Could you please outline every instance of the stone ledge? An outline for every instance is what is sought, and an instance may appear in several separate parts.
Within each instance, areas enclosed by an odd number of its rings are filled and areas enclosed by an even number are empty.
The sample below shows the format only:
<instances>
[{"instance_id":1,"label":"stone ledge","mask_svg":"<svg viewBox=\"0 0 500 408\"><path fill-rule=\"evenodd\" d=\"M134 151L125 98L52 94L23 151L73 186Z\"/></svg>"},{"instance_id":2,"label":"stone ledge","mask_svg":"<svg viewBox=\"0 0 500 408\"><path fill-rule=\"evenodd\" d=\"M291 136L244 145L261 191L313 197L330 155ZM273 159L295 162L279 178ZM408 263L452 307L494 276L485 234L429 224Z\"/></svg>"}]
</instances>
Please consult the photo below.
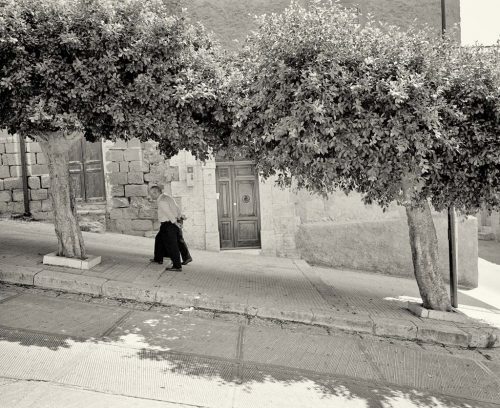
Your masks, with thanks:
<instances>
[{"instance_id":1,"label":"stone ledge","mask_svg":"<svg viewBox=\"0 0 500 408\"><path fill-rule=\"evenodd\" d=\"M378 336L389 337L397 337L402 339L411 340L416 340L417 338L418 326L414 323L410 321L397 319L393 319L377 317L372 317L374 324L374 334Z\"/></svg>"},{"instance_id":2,"label":"stone ledge","mask_svg":"<svg viewBox=\"0 0 500 408\"><path fill-rule=\"evenodd\" d=\"M435 327L428 325L424 322L418 325L417 335L416 339L421 341L435 343L459 346L460 347L474 347L470 345L469 334L455 326L451 324L449 325L442 325ZM486 342L478 347L488 347Z\"/></svg>"},{"instance_id":3,"label":"stone ledge","mask_svg":"<svg viewBox=\"0 0 500 408\"><path fill-rule=\"evenodd\" d=\"M44 288L52 289L76 293L81 293L102 296L102 287L107 280L102 278L87 276L76 274L63 272L59 272L51 270L43 270L34 276L34 286L38 286Z\"/></svg>"},{"instance_id":4,"label":"stone ledge","mask_svg":"<svg viewBox=\"0 0 500 408\"><path fill-rule=\"evenodd\" d=\"M426 319L426 318L430 319L450 322L463 323L467 323L472 320L460 311L449 312L445 312L427 309L420 304L413 302L408 302L407 308L410 312L419 317Z\"/></svg>"},{"instance_id":5,"label":"stone ledge","mask_svg":"<svg viewBox=\"0 0 500 408\"><path fill-rule=\"evenodd\" d=\"M283 320L323 326L348 332L366 333L384 337L390 337L464 347L490 348L499 346L499 331L494 328L469 319L467 324L451 322L439 322L432 319L416 322L359 314L341 313L325 310L311 310L305 311L282 310L271 307L258 308L227 300L210 298L193 294L181 294L172 289L159 287L151 284L118 281L82 275L75 271L75 273L19 267L12 266L6 273L3 265L0 269L0 280L12 283L22 283L57 290L145 302L151 302L182 307L194 307L203 309L248 315L254 317ZM24 274L24 269L28 269L28 274Z\"/></svg>"},{"instance_id":6,"label":"stone ledge","mask_svg":"<svg viewBox=\"0 0 500 408\"><path fill-rule=\"evenodd\" d=\"M43 256L43 264L48 265L68 267L70 268L88 270L100 263L101 263L101 256L88 256L87 259L83 260L75 258L69 258L57 256L57 252L53 252Z\"/></svg>"},{"instance_id":7,"label":"stone ledge","mask_svg":"<svg viewBox=\"0 0 500 408\"><path fill-rule=\"evenodd\" d=\"M30 267L15 265L10 265L0 265L0 281L3 281L11 283L17 284L34 285L34 278L38 273L42 271L42 268L34 267Z\"/></svg>"},{"instance_id":8,"label":"stone ledge","mask_svg":"<svg viewBox=\"0 0 500 408\"><path fill-rule=\"evenodd\" d=\"M152 303L156 302L156 295L158 288L156 288L151 285L140 283L133 283L113 280L109 280L102 285L102 295L111 298L136 300L135 301Z\"/></svg>"}]
</instances>

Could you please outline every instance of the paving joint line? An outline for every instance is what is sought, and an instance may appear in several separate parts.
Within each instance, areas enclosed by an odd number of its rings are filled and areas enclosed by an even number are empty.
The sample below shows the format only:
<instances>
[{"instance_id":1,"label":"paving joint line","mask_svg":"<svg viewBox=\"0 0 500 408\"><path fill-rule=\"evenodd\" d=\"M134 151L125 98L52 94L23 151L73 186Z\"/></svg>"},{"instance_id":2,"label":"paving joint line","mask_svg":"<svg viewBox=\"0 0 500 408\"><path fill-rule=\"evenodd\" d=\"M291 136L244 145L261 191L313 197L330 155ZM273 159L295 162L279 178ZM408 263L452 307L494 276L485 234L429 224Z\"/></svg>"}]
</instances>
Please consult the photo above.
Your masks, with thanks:
<instances>
[{"instance_id":1,"label":"paving joint line","mask_svg":"<svg viewBox=\"0 0 500 408\"><path fill-rule=\"evenodd\" d=\"M349 329L349 330L333 325L324 324L312 321L306 321L292 318L294 317L285 318L260 316L256 315L255 317L265 320L276 322L282 325L282 321L324 327L330 327L346 332L356 332L356 329ZM244 312L233 310L220 310L216 307L204 306L203 305L197 306L193 304L191 306L195 309L204 311L208 311L218 313L225 313L249 317L248 310ZM330 308L332 309L332 305L326 300L315 285L294 260L294 263L304 276L318 292L322 297ZM368 314L367 316L371 324L371 328L370 333L375 335L375 323L372 315ZM107 280L100 285L100 294L89 294L92 296L103 297L102 290L102 286L113 279L105 279ZM67 290L55 289L51 289L59 292L76 293L81 293ZM125 299L131 301L137 301L134 299L117 297L118 300ZM151 304L164 304L157 301L155 294L155 299ZM449 345L464 347L463 344L456 344L450 343ZM419 327L417 324L416 336L418 340ZM174 303L166 305L175 306L175 299L172 299ZM36 288L41 288L40 286L33 284L32 286ZM83 275L74 274L77 278ZM406 339L413 342L416 339ZM430 344L434 341L428 341ZM384 338L388 336L380 336ZM436 343L441 344L440 342L433 342ZM148 302L140 302L143 303L150 303ZM36 273L43 272L43 270ZM336 311L330 310L334 313ZM314 315L311 310L312 316Z\"/></svg>"},{"instance_id":2,"label":"paving joint line","mask_svg":"<svg viewBox=\"0 0 500 408\"><path fill-rule=\"evenodd\" d=\"M482 361L474 360L479 367L484 371L493 377L498 381L500 388L500 375L494 372L487 366Z\"/></svg>"},{"instance_id":3,"label":"paving joint line","mask_svg":"<svg viewBox=\"0 0 500 408\"><path fill-rule=\"evenodd\" d=\"M301 266L296 260L293 260L293 263L296 267L301 273L304 277L318 293L320 296L330 308L336 309L339 306L332 303L329 297L339 297L335 294L330 293L332 290L330 286L325 283L322 279L314 274L314 280L318 280L316 283L311 279ZM311 269L313 268L304 261L303 262L307 264L307 269ZM342 299L342 303L344 301L349 308L348 302ZM329 295L325 294L325 290L329 292Z\"/></svg>"},{"instance_id":4,"label":"paving joint line","mask_svg":"<svg viewBox=\"0 0 500 408\"><path fill-rule=\"evenodd\" d=\"M378 366L373 360L371 356L369 354L366 348L360 340L361 339L356 339L355 341L359 349L368 362L370 366L374 371L378 375L380 376L380 380L383 381L389 382L383 373Z\"/></svg>"},{"instance_id":5,"label":"paving joint line","mask_svg":"<svg viewBox=\"0 0 500 408\"><path fill-rule=\"evenodd\" d=\"M51 336L60 341L72 340L83 343L88 341L91 338L86 338L75 335L68 335L59 333L55 333L41 330L30 329L26 328L17 328L1 325L0 326L0 330L8 331L12 333L24 333L42 335L47 336Z\"/></svg>"},{"instance_id":6,"label":"paving joint line","mask_svg":"<svg viewBox=\"0 0 500 408\"><path fill-rule=\"evenodd\" d=\"M0 304L6 303L7 302L22 295L23 294L19 292L7 298L0 300Z\"/></svg>"},{"instance_id":7,"label":"paving joint line","mask_svg":"<svg viewBox=\"0 0 500 408\"><path fill-rule=\"evenodd\" d=\"M107 337L121 324L134 312L134 310L130 310L127 312L122 316L99 336L98 335L98 339L101 339Z\"/></svg>"},{"instance_id":8,"label":"paving joint line","mask_svg":"<svg viewBox=\"0 0 500 408\"><path fill-rule=\"evenodd\" d=\"M202 355L194 353L180 352L171 350L161 351L153 349L139 349L111 343L101 340L99 343L93 342L88 342L92 345L97 346L100 344L110 347L117 347L132 350L136 350L138 353L148 351L159 354L176 356L193 357L202 359L228 363L235 365L241 364L244 367L255 367L258 369L263 369L274 370L284 372L293 372L306 377L321 378L327 378L332 381L339 382L339 380L350 381L360 384L360 383L387 388L392 385L409 392L416 390L414 387L385 380L383 376L379 379L362 379L344 374L330 373L295 367L252 361L239 361L233 358L227 358L223 357ZM439 395L449 397L457 398L457 394L445 393L437 389L419 388L419 390L429 393L432 392L435 396ZM486 402L492 405L500 407L500 403L493 402L486 400L480 400L469 397L460 396L461 399L476 402ZM32 332L31 330L23 329L5 328L10 331L19 331ZM22 381L32 381L51 382L48 380L24 379L18 379ZM43 333L55 337L60 337L59 335L51 333ZM68 338L76 339L76 336L65 336ZM0 377L10 379L11 377L0 376ZM454 358L465 359L458 356Z\"/></svg>"},{"instance_id":9,"label":"paving joint line","mask_svg":"<svg viewBox=\"0 0 500 408\"><path fill-rule=\"evenodd\" d=\"M28 382L49 384L56 387L73 389L76 390L82 390L99 394L118 396L142 400L154 401L158 402L181 405L197 408L210 408L205 405L199 405L187 403L182 403L174 401L158 399L154 398L146 397L141 397L120 393L115 393L103 391L81 386L77 386L70 384L63 383L40 379L28 378L2 377L3 378L14 381L14 383L21 382Z\"/></svg>"}]
</instances>

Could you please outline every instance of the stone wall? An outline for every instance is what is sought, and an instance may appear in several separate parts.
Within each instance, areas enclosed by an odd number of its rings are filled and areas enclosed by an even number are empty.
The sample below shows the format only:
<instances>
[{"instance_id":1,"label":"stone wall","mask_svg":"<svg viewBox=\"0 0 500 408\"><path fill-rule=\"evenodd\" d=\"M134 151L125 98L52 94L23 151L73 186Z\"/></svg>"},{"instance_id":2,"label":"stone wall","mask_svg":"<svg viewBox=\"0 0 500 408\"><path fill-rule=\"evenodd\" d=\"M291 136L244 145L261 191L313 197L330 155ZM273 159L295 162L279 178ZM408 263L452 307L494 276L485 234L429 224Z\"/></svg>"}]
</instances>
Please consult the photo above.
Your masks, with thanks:
<instances>
[{"instance_id":1,"label":"stone wall","mask_svg":"<svg viewBox=\"0 0 500 408\"><path fill-rule=\"evenodd\" d=\"M4 131L0 131L0 213L7 214L24 214L24 200L23 185L21 165L21 155L19 139L17 135L9 135ZM38 143L28 140L26 143L26 154L30 211L35 219L49 219L52 217L51 204L48 193L50 182L47 163Z\"/></svg>"},{"instance_id":2,"label":"stone wall","mask_svg":"<svg viewBox=\"0 0 500 408\"><path fill-rule=\"evenodd\" d=\"M295 193L290 189L281 189L276 186L274 177L265 181L261 179L259 185L260 210L261 222L261 237L262 255L275 256L296 258L300 257L296 244L296 237L300 222L296 209L297 197Z\"/></svg>"},{"instance_id":3,"label":"stone wall","mask_svg":"<svg viewBox=\"0 0 500 408\"><path fill-rule=\"evenodd\" d=\"M215 166L213 162L203 165L187 152L183 152L166 161L156 148L156 143L150 142L142 143L136 139L128 141L107 142L104 146L106 188L107 192L107 230L133 235L146 236L153 236L159 228L156 202L152 202L148 197L149 188L156 184L173 197L187 217L185 224L185 239L191 247L203 249L207 247L219 249L216 212L215 181ZM206 216L207 210L213 215L207 223ZM212 234L209 238L211 242L206 245L207 232ZM192 172L188 174L188 166Z\"/></svg>"},{"instance_id":4,"label":"stone wall","mask_svg":"<svg viewBox=\"0 0 500 408\"><path fill-rule=\"evenodd\" d=\"M148 186L153 185L166 185L166 178L165 174L169 163L160 164L161 160L160 154L155 154L149 143L142 143L136 139L126 142L121 140L114 143L107 142L104 147L104 163L106 180L107 202L107 230L119 232L131 235L147 236L152 234L153 230L159 227L156 217L155 203L148 201Z\"/></svg>"},{"instance_id":5,"label":"stone wall","mask_svg":"<svg viewBox=\"0 0 500 408\"><path fill-rule=\"evenodd\" d=\"M9 135L4 131L0 131L0 213L5 214L13 213L16 214L24 212L23 183L22 185L19 145L17 137Z\"/></svg>"},{"instance_id":6,"label":"stone wall","mask_svg":"<svg viewBox=\"0 0 500 408\"><path fill-rule=\"evenodd\" d=\"M369 271L405 277L414 277L407 222L403 219L388 220L357 222L322 222L302 224L297 235L297 244L302 257L311 263L333 267ZM458 280L461 285L467 287L477 287L478 279L478 263L477 220L473 217L458 222ZM439 262L440 270L447 281L449 274L448 244L447 235L447 216L440 214L434 214L434 221L438 238L438 245L440 257Z\"/></svg>"}]
</instances>

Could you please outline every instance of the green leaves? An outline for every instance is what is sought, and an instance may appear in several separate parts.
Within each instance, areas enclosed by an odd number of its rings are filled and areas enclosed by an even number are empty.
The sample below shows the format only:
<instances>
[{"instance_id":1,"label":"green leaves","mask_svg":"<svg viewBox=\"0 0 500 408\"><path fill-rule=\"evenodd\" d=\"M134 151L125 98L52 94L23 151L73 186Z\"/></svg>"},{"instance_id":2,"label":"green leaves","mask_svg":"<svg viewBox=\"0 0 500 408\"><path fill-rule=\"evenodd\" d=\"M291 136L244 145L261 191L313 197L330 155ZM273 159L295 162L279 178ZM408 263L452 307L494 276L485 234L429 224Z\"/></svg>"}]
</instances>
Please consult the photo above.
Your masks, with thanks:
<instances>
[{"instance_id":1,"label":"green leaves","mask_svg":"<svg viewBox=\"0 0 500 408\"><path fill-rule=\"evenodd\" d=\"M384 207L393 202L406 202L401 193L404 180L412 179L410 199L416 202L430 198L437 210L453 204L465 212L473 211L483 204L499 206L497 194L493 194L500 184L500 164L497 154L500 150L500 106L499 55L472 49L461 49L447 39L437 38L435 34L409 27L407 31L370 22L360 28L357 15L335 3L313 2L307 9L293 3L282 15L261 16L258 30L251 35L234 65L238 73L230 87L234 96L232 144L247 147L265 175L282 174L281 183L287 183L294 179L298 185L322 194L338 189L362 192L367 202L376 202Z\"/></svg>"},{"instance_id":2,"label":"green leaves","mask_svg":"<svg viewBox=\"0 0 500 408\"><path fill-rule=\"evenodd\" d=\"M223 57L217 46L201 26L191 26L179 10L174 16L165 1L156 0L5 0L0 8L0 127L28 135L49 130L83 131L90 140L138 137L142 140L153 139L159 141L168 138L166 153L173 154L185 147L203 159L208 153L208 145L218 145L221 134L214 131L217 121L214 117L216 109L220 112L223 99L219 95L225 75L220 63Z\"/></svg>"}]
</instances>

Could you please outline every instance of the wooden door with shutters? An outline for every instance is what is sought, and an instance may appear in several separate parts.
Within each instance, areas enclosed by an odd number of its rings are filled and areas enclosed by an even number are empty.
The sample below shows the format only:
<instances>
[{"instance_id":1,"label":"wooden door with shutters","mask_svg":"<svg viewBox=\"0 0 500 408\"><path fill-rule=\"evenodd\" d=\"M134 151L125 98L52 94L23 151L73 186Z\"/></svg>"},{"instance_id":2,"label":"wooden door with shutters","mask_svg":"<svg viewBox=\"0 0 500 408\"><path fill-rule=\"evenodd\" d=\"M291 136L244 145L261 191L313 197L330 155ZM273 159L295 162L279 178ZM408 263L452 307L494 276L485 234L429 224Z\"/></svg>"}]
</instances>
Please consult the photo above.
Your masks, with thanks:
<instances>
[{"instance_id":1,"label":"wooden door with shutters","mask_svg":"<svg viewBox=\"0 0 500 408\"><path fill-rule=\"evenodd\" d=\"M242 248L260 248L260 219L259 208L258 179L255 167L252 162L222 162L217 164L217 178L218 210L220 243L221 249Z\"/></svg>"},{"instance_id":2,"label":"wooden door with shutters","mask_svg":"<svg viewBox=\"0 0 500 408\"><path fill-rule=\"evenodd\" d=\"M71 151L69 159L70 174L73 184L75 195L77 201L90 202L99 202L105 200L105 190L101 141L91 143L82 138L80 141L76 142Z\"/></svg>"}]
</instances>

